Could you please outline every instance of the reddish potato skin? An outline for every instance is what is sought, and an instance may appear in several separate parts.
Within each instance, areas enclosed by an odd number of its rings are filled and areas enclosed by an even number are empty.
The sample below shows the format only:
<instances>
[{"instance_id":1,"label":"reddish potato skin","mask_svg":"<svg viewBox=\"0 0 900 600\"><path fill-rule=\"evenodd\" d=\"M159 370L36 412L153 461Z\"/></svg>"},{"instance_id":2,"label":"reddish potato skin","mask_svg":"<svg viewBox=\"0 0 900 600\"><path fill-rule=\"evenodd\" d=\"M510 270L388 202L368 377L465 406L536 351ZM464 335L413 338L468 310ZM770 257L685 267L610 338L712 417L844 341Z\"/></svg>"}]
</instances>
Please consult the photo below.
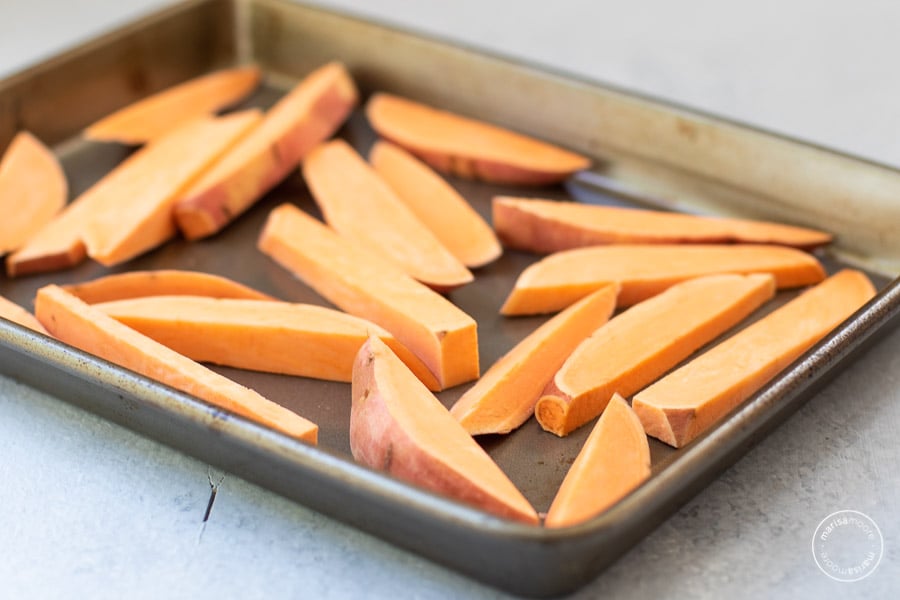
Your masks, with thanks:
<instances>
[{"instance_id":1,"label":"reddish potato skin","mask_svg":"<svg viewBox=\"0 0 900 600\"><path fill-rule=\"evenodd\" d=\"M542 214L541 204L564 206L572 203L501 196L494 196L492 203L492 219L495 232L505 247L540 254L546 254L588 246L618 244L753 244L782 245L810 252L831 242L832 236L824 232L760 221L698 217L687 215L663 213L653 210L604 208L608 210L628 211L634 215L643 214L653 222L646 230L638 231L628 224L623 231L614 226L595 228L594 223L571 222L563 215ZM660 229L658 220L664 215L679 219L682 229ZM718 231L706 226L713 223L719 223Z\"/></svg>"},{"instance_id":2,"label":"reddish potato skin","mask_svg":"<svg viewBox=\"0 0 900 600\"><path fill-rule=\"evenodd\" d=\"M194 195L182 199L175 207L174 214L178 227L186 239L193 240L209 236L225 227L237 215L229 207L229 198L233 196L239 198L250 198L261 197L278 181L274 178L280 169L273 148L268 149L249 158L242 167L218 183Z\"/></svg>"},{"instance_id":3,"label":"reddish potato skin","mask_svg":"<svg viewBox=\"0 0 900 600\"><path fill-rule=\"evenodd\" d=\"M436 170L442 173L468 179L480 180L488 183L533 186L542 186L555 184L563 181L572 175L575 171L541 171L523 168L499 162L428 151L404 143L386 136L382 136L387 140L403 148Z\"/></svg>"},{"instance_id":4,"label":"reddish potato skin","mask_svg":"<svg viewBox=\"0 0 900 600\"><path fill-rule=\"evenodd\" d=\"M69 247L66 251L54 254L48 254L24 260L17 260L7 259L6 264L7 276L11 278L37 273L67 269L78 265L86 259L86 249L83 243L79 242Z\"/></svg>"},{"instance_id":5,"label":"reddish potato skin","mask_svg":"<svg viewBox=\"0 0 900 600\"><path fill-rule=\"evenodd\" d=\"M370 338L361 348L355 360L351 388L352 400L350 426L350 446L353 457L359 463L434 492L480 508L495 515L532 524L539 523L536 513L526 514L513 510L484 492L477 486L416 444L392 416L378 379L376 354Z\"/></svg>"},{"instance_id":6,"label":"reddish potato skin","mask_svg":"<svg viewBox=\"0 0 900 600\"><path fill-rule=\"evenodd\" d=\"M358 363L354 367L354 374L364 372L363 376L353 376L352 393L353 400L351 412L350 438L351 450L355 460L372 468L439 493L464 498L457 494L463 483L452 471L441 473L440 467L418 449L406 433L394 421L379 389L371 368L361 367ZM371 354L361 352L360 356L366 361L374 360ZM468 501L476 505L478 498L469 497Z\"/></svg>"}]
</instances>

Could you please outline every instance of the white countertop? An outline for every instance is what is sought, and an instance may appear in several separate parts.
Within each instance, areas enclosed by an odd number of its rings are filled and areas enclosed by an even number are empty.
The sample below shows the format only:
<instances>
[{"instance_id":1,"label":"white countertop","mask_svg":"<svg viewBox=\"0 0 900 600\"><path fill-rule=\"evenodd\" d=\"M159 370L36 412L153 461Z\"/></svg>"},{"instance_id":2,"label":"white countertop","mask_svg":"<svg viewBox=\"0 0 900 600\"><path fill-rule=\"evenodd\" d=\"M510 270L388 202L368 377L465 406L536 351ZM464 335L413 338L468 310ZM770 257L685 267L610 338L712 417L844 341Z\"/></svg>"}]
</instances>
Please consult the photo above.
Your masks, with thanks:
<instances>
[{"instance_id":1,"label":"white countertop","mask_svg":"<svg viewBox=\"0 0 900 600\"><path fill-rule=\"evenodd\" d=\"M501 594L331 520L199 462L6 378L0 378L0 596L12 598L303 597L340 598L382 597L459 598L495 597ZM362 14L666 98L900 167L900 77L895 64L900 53L900 4L893 2L762 1L742 4L706 1L619 3L589 1L521 2L458 0L452 3L331 0L320 4L351 9ZM582 592L582 597L888 598L900 588L900 479L895 472L900 449L900 330L894 330L796 414ZM163 4L157 0L83 0L67 3L50 0L5 0L0 3L0 78ZM841 509L857 509L874 518L885 538L885 557L874 574L857 583L837 583L818 571L809 548L814 530L824 516ZM221 481L209 521L202 523L213 483Z\"/></svg>"}]
</instances>

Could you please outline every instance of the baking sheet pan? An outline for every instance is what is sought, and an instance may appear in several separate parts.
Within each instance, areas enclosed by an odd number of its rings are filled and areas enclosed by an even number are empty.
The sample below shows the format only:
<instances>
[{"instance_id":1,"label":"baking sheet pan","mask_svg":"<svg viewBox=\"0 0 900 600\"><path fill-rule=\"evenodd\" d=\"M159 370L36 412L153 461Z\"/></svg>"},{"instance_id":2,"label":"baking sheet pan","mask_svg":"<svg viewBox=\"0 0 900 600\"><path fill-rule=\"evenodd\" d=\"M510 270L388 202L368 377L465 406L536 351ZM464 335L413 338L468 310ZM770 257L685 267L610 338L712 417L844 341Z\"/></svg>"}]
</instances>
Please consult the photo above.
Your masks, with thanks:
<instances>
[{"instance_id":1,"label":"baking sheet pan","mask_svg":"<svg viewBox=\"0 0 900 600\"><path fill-rule=\"evenodd\" d=\"M349 385L216 368L320 424L320 446L312 449L90 356L6 322L0 323L0 371L483 581L520 594L542 596L567 592L590 580L792 412L874 336L899 320L900 284L889 276L900 260L896 237L876 234L895 213L900 174L892 170L669 105L360 20L276 0L237 1L209 0L168 9L0 83L0 147L23 127L56 146L75 196L128 154L125 147L84 142L76 137L82 127L120 105L192 76L236 62L257 61L266 72L266 84L245 105L267 107L294 81L326 60L345 60L365 95L379 89L404 94L550 139L598 158L598 169L559 186L535 190L450 180L486 216L494 194L527 195L626 205L654 204L685 211L776 218L835 230L840 240L823 259L831 272L846 264L865 266L881 293L875 300L707 435L678 451L651 440L653 476L646 484L605 514L578 527L557 531L509 523L353 465L348 443ZM286 200L318 214L300 177L295 173L222 234L200 242L175 241L112 271L181 267L223 274L284 299L325 304L320 297L254 248L268 210ZM488 436L479 440L539 511L545 510L589 431L587 425L563 440L546 433L533 420L508 437ZM452 293L451 299L478 320L482 370L543 321L543 317L503 319L497 313L517 274L536 257L508 250L498 262L478 271L476 282ZM40 285L88 280L112 272L88 261L74 270L13 280L0 277L0 293L28 307ZM373 133L358 110L340 133L362 152L375 140ZM853 194L853 216L845 216L848 200L820 194L825 188ZM439 394L448 407L467 387L461 386ZM751 150L763 157L758 165L740 164L740 157ZM757 317L793 296L784 292ZM769 159L786 173L773 179Z\"/></svg>"}]
</instances>

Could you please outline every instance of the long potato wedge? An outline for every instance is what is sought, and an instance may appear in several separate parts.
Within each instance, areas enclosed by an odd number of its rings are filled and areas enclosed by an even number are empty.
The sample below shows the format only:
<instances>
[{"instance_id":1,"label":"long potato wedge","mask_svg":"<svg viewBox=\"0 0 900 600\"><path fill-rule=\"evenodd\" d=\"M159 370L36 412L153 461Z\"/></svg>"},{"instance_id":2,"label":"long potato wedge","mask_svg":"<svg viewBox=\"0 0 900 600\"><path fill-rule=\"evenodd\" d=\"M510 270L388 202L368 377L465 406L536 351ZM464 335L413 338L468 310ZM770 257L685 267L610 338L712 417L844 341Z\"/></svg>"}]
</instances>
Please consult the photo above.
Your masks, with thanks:
<instances>
[{"instance_id":1,"label":"long potato wedge","mask_svg":"<svg viewBox=\"0 0 900 600\"><path fill-rule=\"evenodd\" d=\"M303 176L328 225L342 236L366 245L386 259L392 261L413 278L441 292L446 292L472 281L473 275L439 240L432 232L394 192L380 176L344 140L332 140L314 149L305 160L302 168Z\"/></svg>"},{"instance_id":2,"label":"long potato wedge","mask_svg":"<svg viewBox=\"0 0 900 600\"><path fill-rule=\"evenodd\" d=\"M124 325L54 285L48 285L38 290L35 304L36 316L50 334L66 343L145 376L202 399L214 405L308 443L316 444L318 427L303 417L226 378Z\"/></svg>"},{"instance_id":3,"label":"long potato wedge","mask_svg":"<svg viewBox=\"0 0 900 600\"><path fill-rule=\"evenodd\" d=\"M167 138L163 138L156 149L158 162L146 162L141 170L133 169L128 173L130 180L117 179L121 185L106 190L106 194L119 193L121 198L106 203L102 211L97 211L85 226L82 237L90 257L106 266L116 265L135 257L175 236L177 231L172 218L172 211L180 192L259 123L261 116L258 110L251 109L213 119L201 119L189 123Z\"/></svg>"},{"instance_id":4,"label":"long potato wedge","mask_svg":"<svg viewBox=\"0 0 900 600\"><path fill-rule=\"evenodd\" d=\"M763 386L788 365L874 296L875 290L868 278L859 271L843 270L674 371L634 396L633 406L647 433L674 447L681 447L690 442Z\"/></svg>"},{"instance_id":5,"label":"long potato wedge","mask_svg":"<svg viewBox=\"0 0 900 600\"><path fill-rule=\"evenodd\" d=\"M618 393L627 397L644 387L701 347L739 322L775 294L774 280L769 274L735 275L726 274L693 279L678 284L658 295L640 303L621 313L596 330L575 349L549 383L537 403L534 414L542 428L563 437L600 414L614 394Z\"/></svg>"},{"instance_id":6,"label":"long potato wedge","mask_svg":"<svg viewBox=\"0 0 900 600\"><path fill-rule=\"evenodd\" d=\"M445 298L412 278L393 264L380 258L363 246L342 237L292 205L284 204L271 212L258 242L259 249L303 280L325 298L346 312L365 318L385 328L424 362L435 376L441 389L474 380L479 376L477 325L472 318Z\"/></svg>"},{"instance_id":7,"label":"long potato wedge","mask_svg":"<svg viewBox=\"0 0 900 600\"><path fill-rule=\"evenodd\" d=\"M95 304L96 308L132 328L193 360L246 369L336 381L350 382L353 362L359 349L370 335L379 336L429 388L437 388L437 382L426 366L391 334L370 321L322 306L268 300L206 297L185 295L173 296L158 295Z\"/></svg>"},{"instance_id":8,"label":"long potato wedge","mask_svg":"<svg viewBox=\"0 0 900 600\"><path fill-rule=\"evenodd\" d=\"M557 252L527 267L520 275L501 309L503 315L518 315L554 312L567 306L601 286L616 281L621 287L617 302L620 307L629 306L653 296L681 281L707 275L727 273L771 273L779 289L804 286L820 282L825 276L824 269L815 257L797 249L766 245L705 245L660 244L656 245L614 245L589 247Z\"/></svg>"},{"instance_id":9,"label":"long potato wedge","mask_svg":"<svg viewBox=\"0 0 900 600\"><path fill-rule=\"evenodd\" d=\"M308 75L266 112L263 122L188 189L183 192L175 208L175 216L179 230L187 239L197 239L215 234L244 212L296 168L309 151L337 131L357 102L358 93L350 75L342 64L333 61L317 69Z\"/></svg>"},{"instance_id":10,"label":"long potato wedge","mask_svg":"<svg viewBox=\"0 0 900 600\"><path fill-rule=\"evenodd\" d=\"M87 303L91 304L151 296L170 296L174 295L193 296L204 296L214 298L237 298L259 300L275 300L272 297L222 276L202 272L170 269L164 270L132 271L114 274L87 281L60 287Z\"/></svg>"},{"instance_id":11,"label":"long potato wedge","mask_svg":"<svg viewBox=\"0 0 900 600\"><path fill-rule=\"evenodd\" d=\"M86 139L136 145L146 143L159 138L194 118L209 115L237 103L252 92L260 82L260 69L254 65L216 71L184 82L161 91L124 107L92 124L84 130L83 135Z\"/></svg>"},{"instance_id":12,"label":"long potato wedge","mask_svg":"<svg viewBox=\"0 0 900 600\"><path fill-rule=\"evenodd\" d=\"M537 199L498 196L493 199L492 208L494 229L507 247L539 253L549 253L581 247L605 244L700 243L756 243L788 246L809 250L829 243L833 236L824 232L776 223L732 218L707 217L668 212Z\"/></svg>"},{"instance_id":13,"label":"long potato wedge","mask_svg":"<svg viewBox=\"0 0 900 600\"><path fill-rule=\"evenodd\" d=\"M507 433L519 427L533 414L535 404L550 381L568 357L587 336L607 321L615 309L618 284L611 284L599 289L556 315L538 328L492 365L476 383L464 393L449 411L471 435Z\"/></svg>"}]
</instances>

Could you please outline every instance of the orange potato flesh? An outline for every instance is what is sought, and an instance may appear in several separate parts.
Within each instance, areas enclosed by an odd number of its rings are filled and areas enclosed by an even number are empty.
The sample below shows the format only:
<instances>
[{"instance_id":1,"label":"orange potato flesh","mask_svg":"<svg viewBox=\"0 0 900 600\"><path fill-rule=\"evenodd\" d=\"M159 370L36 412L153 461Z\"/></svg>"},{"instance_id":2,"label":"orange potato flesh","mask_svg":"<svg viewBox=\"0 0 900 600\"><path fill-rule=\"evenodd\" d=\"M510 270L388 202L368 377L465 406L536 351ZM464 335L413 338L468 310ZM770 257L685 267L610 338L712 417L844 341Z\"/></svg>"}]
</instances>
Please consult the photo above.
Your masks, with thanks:
<instances>
[{"instance_id":1,"label":"orange potato flesh","mask_svg":"<svg viewBox=\"0 0 900 600\"><path fill-rule=\"evenodd\" d=\"M539 253L549 253L581 247L608 244L694 243L758 243L790 246L808 250L829 243L832 238L831 234L810 229L754 220L706 217L666 212L537 199L494 197L493 202L493 221L497 234L507 247Z\"/></svg>"},{"instance_id":2,"label":"orange potato flesh","mask_svg":"<svg viewBox=\"0 0 900 600\"><path fill-rule=\"evenodd\" d=\"M364 319L321 306L265 300L216 298L184 295L176 296L160 295L101 303L94 306L109 316L193 360L246 369L336 381L350 382L353 362L359 349L370 335L376 335L385 342L417 376L433 388L437 385L434 377L421 361L384 329Z\"/></svg>"},{"instance_id":3,"label":"orange potato flesh","mask_svg":"<svg viewBox=\"0 0 900 600\"><path fill-rule=\"evenodd\" d=\"M681 281L706 275L728 273L772 273L779 289L811 285L824 279L825 271L815 257L797 249L765 245L678 245L661 244L657 245L621 245L597 246L563 251L550 255L526 268L519 276L500 313L507 315L537 314L558 311L603 285L617 281L621 286L618 302L619 307L629 306L653 296Z\"/></svg>"},{"instance_id":4,"label":"orange potato flesh","mask_svg":"<svg viewBox=\"0 0 900 600\"><path fill-rule=\"evenodd\" d=\"M35 306L37 318L50 334L66 343L147 377L202 399L220 408L227 410L302 441L316 444L318 427L299 415L177 353L124 325L54 285L38 289Z\"/></svg>"},{"instance_id":5,"label":"orange potato flesh","mask_svg":"<svg viewBox=\"0 0 900 600\"><path fill-rule=\"evenodd\" d=\"M553 501L544 522L545 527L555 528L575 525L598 515L617 502L651 476L651 464L649 443L640 420L622 397L616 393L601 416L568 472Z\"/></svg>"},{"instance_id":6,"label":"orange potato flesh","mask_svg":"<svg viewBox=\"0 0 900 600\"><path fill-rule=\"evenodd\" d=\"M126 261L165 242L177 233L172 217L172 210L180 192L204 170L261 121L259 110L253 109L216 118L205 118L191 122L150 148L157 150L139 168L129 170L129 180L117 179L118 185L107 188L107 195L120 194L118 201L107 202L102 211L96 212L85 226L82 236L89 256L105 266L112 266Z\"/></svg>"},{"instance_id":7,"label":"orange potato flesh","mask_svg":"<svg viewBox=\"0 0 900 600\"><path fill-rule=\"evenodd\" d=\"M21 131L13 139L0 160L0 230L0 257L21 247L59 212L66 202L68 186L64 172L54 154L36 138L26 131Z\"/></svg>"},{"instance_id":8,"label":"orange potato flesh","mask_svg":"<svg viewBox=\"0 0 900 600\"><path fill-rule=\"evenodd\" d=\"M535 404L550 381L568 357L587 336L607 321L615 308L618 285L610 284L594 292L566 309L542 325L501 358L455 403L450 412L471 435L507 433L519 427L533 414Z\"/></svg>"},{"instance_id":9,"label":"orange potato flesh","mask_svg":"<svg viewBox=\"0 0 900 600\"><path fill-rule=\"evenodd\" d=\"M473 276L397 196L384 180L343 140L336 140L322 144L311 152L304 162L302 169L304 178L327 223L342 236L367 245L375 252L396 264L413 278L439 291L448 291L472 281Z\"/></svg>"},{"instance_id":10,"label":"orange potato flesh","mask_svg":"<svg viewBox=\"0 0 900 600\"><path fill-rule=\"evenodd\" d=\"M178 227L187 239L198 239L216 233L245 211L298 166L308 152L337 131L357 102L358 95L354 82L341 63L328 63L309 74L267 112L263 122L182 194L175 208L175 216Z\"/></svg>"},{"instance_id":11,"label":"orange potato flesh","mask_svg":"<svg viewBox=\"0 0 900 600\"><path fill-rule=\"evenodd\" d=\"M633 405L647 433L674 447L682 447L695 438L758 390L803 353L875 295L875 290L868 278L858 271L845 270L836 274L648 387L633 398Z\"/></svg>"},{"instance_id":12,"label":"orange potato flesh","mask_svg":"<svg viewBox=\"0 0 900 600\"><path fill-rule=\"evenodd\" d=\"M775 294L773 278L766 274L749 275L717 275L686 281L621 313L596 330L573 351L545 389L535 408L535 415L542 428L559 436L565 436L601 413L615 392L627 397L644 387L702 346L736 324Z\"/></svg>"},{"instance_id":13,"label":"orange potato flesh","mask_svg":"<svg viewBox=\"0 0 900 600\"><path fill-rule=\"evenodd\" d=\"M236 298L260 300L275 300L272 297L222 276L193 271L175 270L150 270L125 272L102 277L89 281L60 287L88 304L92 304L150 296L170 296L174 295L201 296L216 298Z\"/></svg>"},{"instance_id":14,"label":"orange potato flesh","mask_svg":"<svg viewBox=\"0 0 900 600\"><path fill-rule=\"evenodd\" d=\"M398 358L378 338L370 338L359 351L353 370L350 439L351 451L357 462L443 495L449 496L498 516L532 524L538 524L538 517L534 509L496 464Z\"/></svg>"},{"instance_id":15,"label":"orange potato flesh","mask_svg":"<svg viewBox=\"0 0 900 600\"><path fill-rule=\"evenodd\" d=\"M4 318L8 320L41 333L48 333L40 323L32 314L22 307L5 298L0 295L0 318Z\"/></svg>"},{"instance_id":16,"label":"orange potato flesh","mask_svg":"<svg viewBox=\"0 0 900 600\"><path fill-rule=\"evenodd\" d=\"M303 280L325 298L344 311L369 320L385 328L423 361L435 376L441 389L476 379L479 374L477 326L474 320L444 297L411 278L393 264L376 256L366 248L342 237L292 205L287 204L274 209L270 215L258 242L259 249Z\"/></svg>"},{"instance_id":17,"label":"orange potato flesh","mask_svg":"<svg viewBox=\"0 0 900 600\"><path fill-rule=\"evenodd\" d=\"M159 138L194 118L209 115L238 102L252 92L259 85L260 73L258 67L248 66L217 71L173 86L127 106L101 119L85 129L84 137L91 140L117 142L125 144L142 144Z\"/></svg>"},{"instance_id":18,"label":"orange potato flesh","mask_svg":"<svg viewBox=\"0 0 900 600\"><path fill-rule=\"evenodd\" d=\"M366 114L372 127L379 135L409 151L439 171L468 178L500 183L541 185L562 181L574 172L590 167L590 160L585 157L493 125L440 110L403 98L379 92L371 97L366 107Z\"/></svg>"},{"instance_id":19,"label":"orange potato flesh","mask_svg":"<svg viewBox=\"0 0 900 600\"><path fill-rule=\"evenodd\" d=\"M386 141L377 141L369 153L369 162L399 197L453 255L467 267L474 268L483 266L497 259L502 254L502 248L492 229L462 196L441 177L425 164L403 149Z\"/></svg>"},{"instance_id":20,"label":"orange potato flesh","mask_svg":"<svg viewBox=\"0 0 900 600\"><path fill-rule=\"evenodd\" d=\"M86 236L90 235L94 254L108 263L115 262L130 254L154 247L172 236L175 231L169 210L178 193L259 118L257 111L247 111L221 118L203 117L196 119L137 151L68 205L21 248L7 258L7 272L11 276L68 268L82 262L87 252Z\"/></svg>"}]
</instances>

